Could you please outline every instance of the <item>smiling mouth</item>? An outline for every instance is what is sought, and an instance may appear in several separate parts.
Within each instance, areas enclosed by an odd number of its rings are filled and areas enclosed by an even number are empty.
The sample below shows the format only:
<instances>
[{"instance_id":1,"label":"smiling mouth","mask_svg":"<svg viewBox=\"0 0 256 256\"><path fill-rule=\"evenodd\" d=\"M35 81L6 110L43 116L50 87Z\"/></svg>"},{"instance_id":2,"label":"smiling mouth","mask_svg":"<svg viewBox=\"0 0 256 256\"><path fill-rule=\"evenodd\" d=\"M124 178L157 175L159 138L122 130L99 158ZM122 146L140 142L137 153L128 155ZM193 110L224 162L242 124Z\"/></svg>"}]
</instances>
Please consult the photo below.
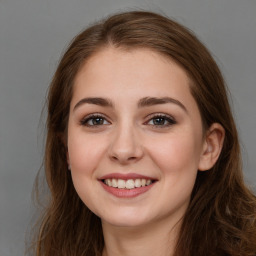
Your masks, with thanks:
<instances>
[{"instance_id":1,"label":"smiling mouth","mask_svg":"<svg viewBox=\"0 0 256 256\"><path fill-rule=\"evenodd\" d=\"M138 179L126 179L128 180L120 179L114 179L116 178L111 179L107 178L109 179L103 179L102 182L108 186L111 187L121 189L126 189L131 190L129 189L134 189L142 187L145 187L150 185L154 183L155 181L156 180L147 179L141 178L143 179L136 178Z\"/></svg>"}]
</instances>

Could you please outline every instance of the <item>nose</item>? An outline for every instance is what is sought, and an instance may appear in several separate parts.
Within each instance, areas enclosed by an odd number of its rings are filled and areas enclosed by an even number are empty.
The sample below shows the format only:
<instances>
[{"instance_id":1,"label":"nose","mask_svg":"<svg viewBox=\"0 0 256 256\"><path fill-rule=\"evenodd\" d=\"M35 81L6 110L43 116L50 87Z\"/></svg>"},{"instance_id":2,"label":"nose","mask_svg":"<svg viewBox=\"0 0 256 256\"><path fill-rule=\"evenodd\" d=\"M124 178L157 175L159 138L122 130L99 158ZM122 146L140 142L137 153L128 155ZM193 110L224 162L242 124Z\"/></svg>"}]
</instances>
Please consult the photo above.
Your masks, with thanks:
<instances>
[{"instance_id":1,"label":"nose","mask_svg":"<svg viewBox=\"0 0 256 256\"><path fill-rule=\"evenodd\" d=\"M126 127L128 126L124 127L121 127L117 128L113 134L113 137L110 144L109 149L109 156L111 160L119 163L123 165L127 165L127 164L136 162L142 158L144 154L140 136L136 133L136 129L132 127Z\"/></svg>"}]
</instances>

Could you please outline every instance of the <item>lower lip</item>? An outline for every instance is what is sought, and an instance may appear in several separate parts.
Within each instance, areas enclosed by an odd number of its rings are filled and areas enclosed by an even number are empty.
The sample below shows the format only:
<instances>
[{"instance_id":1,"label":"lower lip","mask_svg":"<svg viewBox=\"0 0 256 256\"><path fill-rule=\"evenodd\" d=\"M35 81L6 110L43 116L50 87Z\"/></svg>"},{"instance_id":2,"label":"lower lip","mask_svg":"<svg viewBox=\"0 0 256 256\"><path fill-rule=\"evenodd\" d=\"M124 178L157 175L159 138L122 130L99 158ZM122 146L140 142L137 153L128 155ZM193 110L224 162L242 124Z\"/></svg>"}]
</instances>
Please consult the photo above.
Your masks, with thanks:
<instances>
[{"instance_id":1,"label":"lower lip","mask_svg":"<svg viewBox=\"0 0 256 256\"><path fill-rule=\"evenodd\" d=\"M136 197L146 192L152 188L155 183L153 183L147 186L135 188L133 189L121 189L108 186L105 183L101 182L100 182L105 190L111 194L117 197L122 198L131 198Z\"/></svg>"}]
</instances>

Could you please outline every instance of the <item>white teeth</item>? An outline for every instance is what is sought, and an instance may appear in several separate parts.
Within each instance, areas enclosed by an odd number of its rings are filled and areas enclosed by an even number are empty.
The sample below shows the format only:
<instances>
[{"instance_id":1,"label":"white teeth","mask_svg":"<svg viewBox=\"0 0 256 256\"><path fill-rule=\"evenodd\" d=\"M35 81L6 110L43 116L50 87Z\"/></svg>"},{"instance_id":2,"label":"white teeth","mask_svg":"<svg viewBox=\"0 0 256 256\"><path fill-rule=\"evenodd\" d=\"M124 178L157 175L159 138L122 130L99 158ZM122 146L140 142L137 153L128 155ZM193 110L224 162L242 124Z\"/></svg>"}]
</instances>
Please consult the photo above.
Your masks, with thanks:
<instances>
[{"instance_id":1,"label":"white teeth","mask_svg":"<svg viewBox=\"0 0 256 256\"><path fill-rule=\"evenodd\" d=\"M125 180L118 179L117 184L118 188L125 188L126 184Z\"/></svg>"},{"instance_id":2,"label":"white teeth","mask_svg":"<svg viewBox=\"0 0 256 256\"><path fill-rule=\"evenodd\" d=\"M105 184L109 185L107 186L112 186L112 183L110 179L106 179L108 180L105 180Z\"/></svg>"},{"instance_id":3,"label":"white teeth","mask_svg":"<svg viewBox=\"0 0 256 256\"><path fill-rule=\"evenodd\" d=\"M141 187L141 180L140 179L136 179L135 182L135 187Z\"/></svg>"},{"instance_id":4,"label":"white teeth","mask_svg":"<svg viewBox=\"0 0 256 256\"><path fill-rule=\"evenodd\" d=\"M116 179L112 179L112 187L118 187L118 184Z\"/></svg>"},{"instance_id":5,"label":"white teeth","mask_svg":"<svg viewBox=\"0 0 256 256\"><path fill-rule=\"evenodd\" d=\"M147 180L146 183L146 185L149 185L153 182L151 180Z\"/></svg>"},{"instance_id":6,"label":"white teeth","mask_svg":"<svg viewBox=\"0 0 256 256\"><path fill-rule=\"evenodd\" d=\"M152 180L142 179L134 179L136 180L130 179L126 180L120 179L105 179L104 182L107 185L111 187L122 189L126 188L127 189L133 189L135 188L147 186L153 183Z\"/></svg>"},{"instance_id":7,"label":"white teeth","mask_svg":"<svg viewBox=\"0 0 256 256\"><path fill-rule=\"evenodd\" d=\"M133 189L135 186L134 180L130 179L126 181L126 186L124 186L128 189Z\"/></svg>"}]
</instances>

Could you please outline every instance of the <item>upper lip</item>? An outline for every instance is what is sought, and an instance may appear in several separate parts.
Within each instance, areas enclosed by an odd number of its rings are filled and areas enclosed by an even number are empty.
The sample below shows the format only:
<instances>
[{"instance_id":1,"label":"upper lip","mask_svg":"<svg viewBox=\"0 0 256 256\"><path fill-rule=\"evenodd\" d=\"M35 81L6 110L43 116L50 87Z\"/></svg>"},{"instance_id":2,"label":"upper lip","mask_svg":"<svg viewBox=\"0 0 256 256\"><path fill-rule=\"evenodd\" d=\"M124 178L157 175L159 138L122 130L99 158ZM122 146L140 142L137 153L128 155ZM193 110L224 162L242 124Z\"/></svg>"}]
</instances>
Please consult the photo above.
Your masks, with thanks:
<instances>
[{"instance_id":1,"label":"upper lip","mask_svg":"<svg viewBox=\"0 0 256 256\"><path fill-rule=\"evenodd\" d=\"M99 180L112 179L121 179L125 180L132 179L143 179L152 180L156 180L158 179L148 176L135 173L125 173L127 174L119 173L111 173L106 175L105 175L99 178Z\"/></svg>"}]
</instances>

